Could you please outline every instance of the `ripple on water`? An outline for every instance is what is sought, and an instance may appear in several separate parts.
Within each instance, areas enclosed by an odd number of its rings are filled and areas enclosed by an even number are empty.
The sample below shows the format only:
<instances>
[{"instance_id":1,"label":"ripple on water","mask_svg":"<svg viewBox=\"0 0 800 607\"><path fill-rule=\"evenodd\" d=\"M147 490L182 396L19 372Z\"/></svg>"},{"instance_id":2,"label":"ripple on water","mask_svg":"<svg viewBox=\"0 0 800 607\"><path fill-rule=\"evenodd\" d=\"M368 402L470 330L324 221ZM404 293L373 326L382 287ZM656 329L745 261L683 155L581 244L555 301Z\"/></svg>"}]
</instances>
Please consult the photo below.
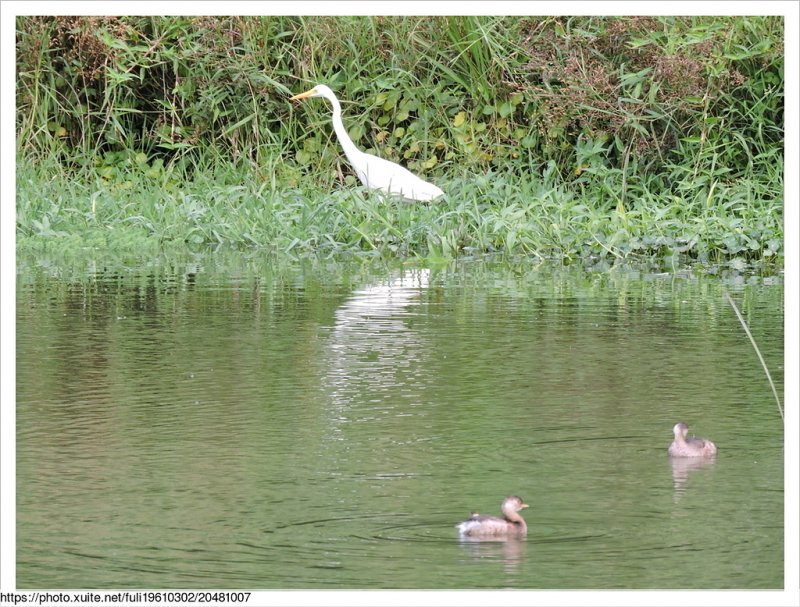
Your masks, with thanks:
<instances>
[{"instance_id":1,"label":"ripple on water","mask_svg":"<svg viewBox=\"0 0 800 607\"><path fill-rule=\"evenodd\" d=\"M460 264L422 271L399 267L288 269L268 264L222 273L196 268L188 276L165 268L136 269L70 282L21 276L17 310L17 570L20 586L328 588L519 588L776 587L782 583L783 430L762 371L715 281L701 277L646 277L617 272L590 275L563 269ZM454 526L473 510L498 515L500 500L511 493L526 498L529 533L525 540L475 541L459 537ZM782 360L782 286L742 286L743 300L770 366ZM714 463L675 463L665 455L677 420L715 441L721 450Z\"/></svg>"}]
</instances>

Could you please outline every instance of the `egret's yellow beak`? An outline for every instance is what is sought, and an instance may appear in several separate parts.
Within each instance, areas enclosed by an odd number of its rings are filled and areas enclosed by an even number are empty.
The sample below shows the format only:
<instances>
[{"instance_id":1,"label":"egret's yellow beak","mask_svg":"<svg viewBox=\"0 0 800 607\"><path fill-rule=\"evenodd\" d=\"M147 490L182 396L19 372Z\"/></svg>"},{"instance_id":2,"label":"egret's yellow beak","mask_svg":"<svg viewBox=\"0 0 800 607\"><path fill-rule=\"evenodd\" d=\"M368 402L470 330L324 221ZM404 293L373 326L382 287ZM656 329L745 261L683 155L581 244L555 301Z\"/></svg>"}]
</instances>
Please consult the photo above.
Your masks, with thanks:
<instances>
[{"instance_id":1,"label":"egret's yellow beak","mask_svg":"<svg viewBox=\"0 0 800 607\"><path fill-rule=\"evenodd\" d=\"M528 508L529 506L528 504L522 503L520 507L521 509Z\"/></svg>"},{"instance_id":2,"label":"egret's yellow beak","mask_svg":"<svg viewBox=\"0 0 800 607\"><path fill-rule=\"evenodd\" d=\"M290 101L293 101L302 99L310 97L316 94L316 89L312 89L305 92L295 95L290 98Z\"/></svg>"}]
</instances>

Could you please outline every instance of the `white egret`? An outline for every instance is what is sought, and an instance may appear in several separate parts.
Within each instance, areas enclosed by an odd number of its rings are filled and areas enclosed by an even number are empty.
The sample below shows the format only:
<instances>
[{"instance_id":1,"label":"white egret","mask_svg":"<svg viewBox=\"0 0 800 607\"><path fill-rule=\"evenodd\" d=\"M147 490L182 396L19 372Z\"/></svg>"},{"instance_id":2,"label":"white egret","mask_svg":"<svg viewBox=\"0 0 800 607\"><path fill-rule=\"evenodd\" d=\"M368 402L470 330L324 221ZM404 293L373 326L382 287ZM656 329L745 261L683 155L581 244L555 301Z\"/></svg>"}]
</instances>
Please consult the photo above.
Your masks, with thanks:
<instances>
[{"instance_id":1,"label":"white egret","mask_svg":"<svg viewBox=\"0 0 800 607\"><path fill-rule=\"evenodd\" d=\"M406 200L417 201L429 201L443 194L440 188L419 178L400 165L359 150L348 135L341 118L341 105L333 92L327 85L317 84L314 88L289 98L293 101L313 97L324 97L332 103L333 111L332 119L335 132L345 153L361 182L370 189L376 189L391 194L399 195Z\"/></svg>"}]
</instances>

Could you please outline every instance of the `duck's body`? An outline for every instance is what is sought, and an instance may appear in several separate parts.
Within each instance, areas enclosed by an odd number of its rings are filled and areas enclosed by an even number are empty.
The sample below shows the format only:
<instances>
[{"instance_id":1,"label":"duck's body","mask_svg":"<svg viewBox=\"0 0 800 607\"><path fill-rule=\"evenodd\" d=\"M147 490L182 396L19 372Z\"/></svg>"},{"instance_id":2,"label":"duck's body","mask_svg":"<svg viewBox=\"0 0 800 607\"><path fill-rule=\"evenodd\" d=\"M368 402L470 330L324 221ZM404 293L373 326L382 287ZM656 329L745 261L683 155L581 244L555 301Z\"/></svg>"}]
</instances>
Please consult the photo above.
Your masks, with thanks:
<instances>
[{"instance_id":1,"label":"duck's body","mask_svg":"<svg viewBox=\"0 0 800 607\"><path fill-rule=\"evenodd\" d=\"M505 536L514 535L521 536L527 534L527 525L523 518L518 514L519 510L529 507L521 498L514 496L508 496L502 503L501 508L504 518L473 513L469 519L455 526L462 536Z\"/></svg>"},{"instance_id":2,"label":"duck's body","mask_svg":"<svg viewBox=\"0 0 800 607\"><path fill-rule=\"evenodd\" d=\"M716 455L717 451L717 447L712 441L705 439L693 437L687 438L688 426L684 423L680 422L673 427L674 440L670 445L668 449L668 454L673 457L710 457Z\"/></svg>"}]
</instances>

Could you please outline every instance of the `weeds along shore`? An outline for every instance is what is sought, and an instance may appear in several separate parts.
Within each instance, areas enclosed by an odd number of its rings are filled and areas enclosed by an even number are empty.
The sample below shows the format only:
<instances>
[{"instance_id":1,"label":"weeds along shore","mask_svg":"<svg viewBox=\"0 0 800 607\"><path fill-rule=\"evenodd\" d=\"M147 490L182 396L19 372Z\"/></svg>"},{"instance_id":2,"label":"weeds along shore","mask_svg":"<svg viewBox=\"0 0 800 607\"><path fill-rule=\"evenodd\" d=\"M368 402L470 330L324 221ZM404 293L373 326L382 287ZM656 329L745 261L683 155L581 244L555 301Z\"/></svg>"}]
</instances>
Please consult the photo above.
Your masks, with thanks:
<instances>
[{"instance_id":1,"label":"weeds along shore","mask_svg":"<svg viewBox=\"0 0 800 607\"><path fill-rule=\"evenodd\" d=\"M777 17L63 17L17 17L17 237L19 246L138 247L144 242L253 247L291 255L364 252L402 256L453 258L467 254L499 253L574 262L589 258L620 260L682 257L692 263L781 266L783 254L783 18ZM317 83L327 83L342 101L346 129L359 148L401 164L445 190L446 196L432 203L408 205L360 188L334 135L326 102L293 106L287 98Z\"/></svg>"}]
</instances>

